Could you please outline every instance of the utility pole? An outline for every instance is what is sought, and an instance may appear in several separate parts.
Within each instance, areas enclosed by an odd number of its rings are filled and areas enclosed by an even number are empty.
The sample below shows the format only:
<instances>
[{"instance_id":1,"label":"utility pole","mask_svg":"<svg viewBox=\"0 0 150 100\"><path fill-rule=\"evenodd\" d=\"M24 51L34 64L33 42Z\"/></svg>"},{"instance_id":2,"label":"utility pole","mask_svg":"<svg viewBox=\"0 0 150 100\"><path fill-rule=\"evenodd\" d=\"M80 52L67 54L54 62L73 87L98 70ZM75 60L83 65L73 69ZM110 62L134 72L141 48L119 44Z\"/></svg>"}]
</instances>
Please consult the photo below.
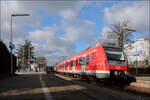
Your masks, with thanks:
<instances>
[{"instance_id":1,"label":"utility pole","mask_svg":"<svg viewBox=\"0 0 150 100\"><path fill-rule=\"evenodd\" d=\"M12 52L13 48L12 43L12 15L11 17L11 25L10 23L11 27L11 40L10 44L11 54L11 74L13 74L13 61Z\"/></svg>"}]
</instances>

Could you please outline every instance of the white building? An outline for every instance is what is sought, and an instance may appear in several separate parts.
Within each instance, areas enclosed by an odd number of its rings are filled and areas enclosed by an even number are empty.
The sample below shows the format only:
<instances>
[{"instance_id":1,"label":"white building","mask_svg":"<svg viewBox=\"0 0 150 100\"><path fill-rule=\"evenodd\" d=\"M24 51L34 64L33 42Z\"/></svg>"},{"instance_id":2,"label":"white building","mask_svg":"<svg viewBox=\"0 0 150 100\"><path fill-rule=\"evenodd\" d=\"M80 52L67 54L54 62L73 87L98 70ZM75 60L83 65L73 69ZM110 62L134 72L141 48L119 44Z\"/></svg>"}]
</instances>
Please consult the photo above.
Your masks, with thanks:
<instances>
[{"instance_id":1,"label":"white building","mask_svg":"<svg viewBox=\"0 0 150 100\"><path fill-rule=\"evenodd\" d=\"M126 45L124 51L127 56L128 60L128 63L131 64L135 64L137 60L137 64L140 65L138 64L143 64L150 65L150 38L141 38L143 39L139 39L134 42L130 44Z\"/></svg>"}]
</instances>

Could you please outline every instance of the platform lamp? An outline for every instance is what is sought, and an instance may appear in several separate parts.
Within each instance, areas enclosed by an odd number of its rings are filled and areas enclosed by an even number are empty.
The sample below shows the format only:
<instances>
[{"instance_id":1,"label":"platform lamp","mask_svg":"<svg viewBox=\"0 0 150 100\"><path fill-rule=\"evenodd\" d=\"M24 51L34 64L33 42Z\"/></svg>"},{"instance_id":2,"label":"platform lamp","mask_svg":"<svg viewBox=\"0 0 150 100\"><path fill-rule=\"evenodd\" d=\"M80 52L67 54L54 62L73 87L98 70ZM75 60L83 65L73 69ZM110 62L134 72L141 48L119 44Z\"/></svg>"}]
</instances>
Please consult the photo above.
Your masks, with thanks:
<instances>
[{"instance_id":1,"label":"platform lamp","mask_svg":"<svg viewBox=\"0 0 150 100\"><path fill-rule=\"evenodd\" d=\"M136 32L136 30L129 27L128 28L124 28L124 30L134 32ZM136 56L136 66L135 64L136 70L136 75L138 71L137 68L137 53ZM136 53L137 51L137 44L136 46Z\"/></svg>"},{"instance_id":2,"label":"platform lamp","mask_svg":"<svg viewBox=\"0 0 150 100\"><path fill-rule=\"evenodd\" d=\"M9 46L9 47L11 50L11 76L13 73L13 58L12 51L15 47L15 46L12 41L13 41L12 34L12 18L18 16L29 16L29 14L11 14L10 26L11 30L10 28L11 32L11 37L10 41L11 39Z\"/></svg>"}]
</instances>

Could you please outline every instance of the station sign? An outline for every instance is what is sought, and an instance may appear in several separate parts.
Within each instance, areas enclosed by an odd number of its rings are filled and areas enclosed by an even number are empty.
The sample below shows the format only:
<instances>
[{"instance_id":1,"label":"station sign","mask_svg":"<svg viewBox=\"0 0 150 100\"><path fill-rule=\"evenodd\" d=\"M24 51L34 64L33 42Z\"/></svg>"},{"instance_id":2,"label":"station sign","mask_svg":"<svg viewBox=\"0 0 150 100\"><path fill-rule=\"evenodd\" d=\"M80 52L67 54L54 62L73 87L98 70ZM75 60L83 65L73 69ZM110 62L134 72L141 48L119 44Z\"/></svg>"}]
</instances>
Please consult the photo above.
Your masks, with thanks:
<instances>
[{"instance_id":1,"label":"station sign","mask_svg":"<svg viewBox=\"0 0 150 100\"><path fill-rule=\"evenodd\" d=\"M138 51L136 52L132 52L131 51L130 56L138 56L142 54L142 51Z\"/></svg>"}]
</instances>

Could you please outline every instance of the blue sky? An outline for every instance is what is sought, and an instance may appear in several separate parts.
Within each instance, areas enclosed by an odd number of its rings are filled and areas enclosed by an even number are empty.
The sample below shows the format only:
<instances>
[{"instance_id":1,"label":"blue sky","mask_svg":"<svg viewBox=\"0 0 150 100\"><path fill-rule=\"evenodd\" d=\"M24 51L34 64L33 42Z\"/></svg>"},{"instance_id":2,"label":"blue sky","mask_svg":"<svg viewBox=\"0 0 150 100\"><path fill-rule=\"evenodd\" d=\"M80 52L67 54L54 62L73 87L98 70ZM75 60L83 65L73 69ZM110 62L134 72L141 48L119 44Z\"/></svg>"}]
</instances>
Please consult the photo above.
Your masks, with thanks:
<instances>
[{"instance_id":1,"label":"blue sky","mask_svg":"<svg viewBox=\"0 0 150 100\"><path fill-rule=\"evenodd\" d=\"M101 6L97 5L94 1L94 3L92 3L88 5L87 5L84 7L79 11L77 16L82 20L88 20L96 23L96 24L93 30L93 35L94 33L96 37L101 37L103 36L99 33L103 30L102 29L106 23L104 20L104 8L109 7L111 7L114 3L118 3L116 2L104 2L101 4L99 5ZM41 20L42 27L46 27L51 26L54 24L55 24L59 25L61 20L61 17L59 15L54 17L55 16L47 16L46 12L42 10L38 10L40 11L35 12L41 15L42 17L42 22ZM87 42L82 41L84 42L76 42L76 51L78 52L84 49L87 44L85 43ZM66 33L62 30L64 29L60 29L54 34L61 35L65 34ZM26 31L32 31L32 28L31 30L29 25L28 28L26 25ZM37 29L36 27L35 31ZM98 6L95 6L96 5Z\"/></svg>"},{"instance_id":2,"label":"blue sky","mask_svg":"<svg viewBox=\"0 0 150 100\"><path fill-rule=\"evenodd\" d=\"M124 21L128 20L131 27L137 30L136 34L133 34L133 39L143 38L147 36L149 32L149 8L148 10L149 5L149 1L119 1L121 0L115 1L69 1L71 2L63 1L59 2L51 1L37 1L39 2L31 1L21 1L15 0L17 1L2 1L1 8L2 6L1 13L2 37L3 41L8 44L10 40L9 41L10 29L10 14L15 13L28 13L31 15L27 17L18 17L13 19L13 33L14 43L18 48L18 44L22 44L24 39L30 39L35 47L37 56L46 56L49 61L48 63L51 64L59 60L60 56L70 56L82 50L86 47L90 45L96 44L98 42L103 40L108 41L115 41L113 40L109 40L106 38L110 29L110 26L114 23L118 21Z\"/></svg>"}]
</instances>

